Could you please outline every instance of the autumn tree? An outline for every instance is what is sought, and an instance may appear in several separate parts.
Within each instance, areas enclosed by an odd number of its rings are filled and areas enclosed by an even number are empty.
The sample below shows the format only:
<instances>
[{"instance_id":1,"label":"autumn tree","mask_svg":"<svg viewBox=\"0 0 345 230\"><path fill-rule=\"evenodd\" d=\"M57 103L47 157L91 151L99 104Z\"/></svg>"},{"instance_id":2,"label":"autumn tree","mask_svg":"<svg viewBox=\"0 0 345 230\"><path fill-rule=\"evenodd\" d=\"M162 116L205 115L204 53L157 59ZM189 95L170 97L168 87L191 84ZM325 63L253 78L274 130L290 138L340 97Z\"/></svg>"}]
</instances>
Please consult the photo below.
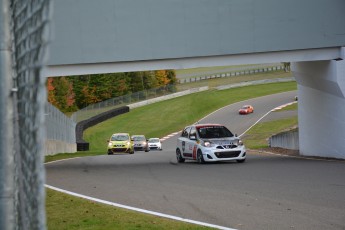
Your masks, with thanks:
<instances>
[{"instance_id":1,"label":"autumn tree","mask_svg":"<svg viewBox=\"0 0 345 230\"><path fill-rule=\"evenodd\" d=\"M47 80L47 90L48 98L48 102L57 107L57 102L55 98L55 88L53 84L54 78L52 77L48 77Z\"/></svg>"},{"instance_id":2,"label":"autumn tree","mask_svg":"<svg viewBox=\"0 0 345 230\"><path fill-rule=\"evenodd\" d=\"M75 94L73 88L73 84L65 77L57 77L59 78L49 79L47 80L48 88L48 101L58 108L63 112L66 112L75 111L77 108L75 104Z\"/></svg>"},{"instance_id":3,"label":"autumn tree","mask_svg":"<svg viewBox=\"0 0 345 230\"><path fill-rule=\"evenodd\" d=\"M167 71L165 70L158 70L156 71L155 72L155 76L158 82L159 86L163 86L167 85L170 81L168 78Z\"/></svg>"}]
</instances>

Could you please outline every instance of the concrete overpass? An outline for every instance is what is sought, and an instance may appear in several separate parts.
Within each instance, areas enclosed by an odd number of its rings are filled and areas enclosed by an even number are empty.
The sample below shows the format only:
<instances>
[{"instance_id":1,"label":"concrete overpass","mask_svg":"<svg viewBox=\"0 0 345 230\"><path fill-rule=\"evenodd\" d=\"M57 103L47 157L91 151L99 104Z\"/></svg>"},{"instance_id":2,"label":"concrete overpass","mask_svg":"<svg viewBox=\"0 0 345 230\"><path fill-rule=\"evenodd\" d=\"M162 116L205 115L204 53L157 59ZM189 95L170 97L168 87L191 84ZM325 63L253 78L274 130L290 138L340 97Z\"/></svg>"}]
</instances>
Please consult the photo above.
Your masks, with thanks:
<instances>
[{"instance_id":1,"label":"concrete overpass","mask_svg":"<svg viewBox=\"0 0 345 230\"><path fill-rule=\"evenodd\" d=\"M99 1L87 0L80 1L69 0L54 1L54 12L53 19L54 29L53 40L50 46L50 56L44 76L56 76L163 69L176 69L200 67L279 62L292 62L292 71L298 83L299 109L300 153L304 155L345 158L345 1L341 0L193 0L106 0Z\"/></svg>"}]
</instances>

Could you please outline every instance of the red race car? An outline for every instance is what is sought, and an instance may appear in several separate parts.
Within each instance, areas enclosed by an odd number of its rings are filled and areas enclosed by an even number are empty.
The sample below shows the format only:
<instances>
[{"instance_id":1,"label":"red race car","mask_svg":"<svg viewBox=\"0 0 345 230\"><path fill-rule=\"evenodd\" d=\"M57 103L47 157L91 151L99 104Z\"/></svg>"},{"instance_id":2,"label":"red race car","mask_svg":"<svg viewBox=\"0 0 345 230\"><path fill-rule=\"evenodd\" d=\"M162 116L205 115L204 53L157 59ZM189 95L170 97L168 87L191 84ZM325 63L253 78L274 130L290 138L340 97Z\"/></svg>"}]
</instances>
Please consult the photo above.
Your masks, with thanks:
<instances>
[{"instance_id":1,"label":"red race car","mask_svg":"<svg viewBox=\"0 0 345 230\"><path fill-rule=\"evenodd\" d=\"M254 110L253 106L249 105L245 105L239 110L239 114L244 115L242 114L247 114L255 112L254 111Z\"/></svg>"}]
</instances>

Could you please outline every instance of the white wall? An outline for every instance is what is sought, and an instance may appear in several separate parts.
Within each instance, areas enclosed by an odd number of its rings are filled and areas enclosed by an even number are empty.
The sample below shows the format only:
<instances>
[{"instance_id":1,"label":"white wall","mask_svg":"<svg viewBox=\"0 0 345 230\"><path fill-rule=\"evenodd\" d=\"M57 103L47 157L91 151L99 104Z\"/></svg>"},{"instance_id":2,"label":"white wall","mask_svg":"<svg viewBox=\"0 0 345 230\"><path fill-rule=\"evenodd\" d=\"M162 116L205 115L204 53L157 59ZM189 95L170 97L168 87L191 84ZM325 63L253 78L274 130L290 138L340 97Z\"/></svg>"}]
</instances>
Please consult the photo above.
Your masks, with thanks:
<instances>
[{"instance_id":1,"label":"white wall","mask_svg":"<svg viewBox=\"0 0 345 230\"><path fill-rule=\"evenodd\" d=\"M292 66L293 73L298 83L298 100L299 106L298 110L299 124L299 134L300 154L308 156L318 156L340 158L345 159L345 60L331 61L305 62L294 63Z\"/></svg>"}]
</instances>

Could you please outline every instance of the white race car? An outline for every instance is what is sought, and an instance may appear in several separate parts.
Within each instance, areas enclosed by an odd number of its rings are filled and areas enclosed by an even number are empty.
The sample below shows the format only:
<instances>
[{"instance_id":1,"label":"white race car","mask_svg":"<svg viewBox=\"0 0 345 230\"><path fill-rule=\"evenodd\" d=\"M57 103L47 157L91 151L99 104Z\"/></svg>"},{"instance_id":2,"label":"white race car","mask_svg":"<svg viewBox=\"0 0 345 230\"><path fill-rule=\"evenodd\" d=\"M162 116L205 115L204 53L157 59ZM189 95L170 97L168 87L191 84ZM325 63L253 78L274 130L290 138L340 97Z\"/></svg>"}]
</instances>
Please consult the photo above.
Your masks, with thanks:
<instances>
[{"instance_id":1,"label":"white race car","mask_svg":"<svg viewBox=\"0 0 345 230\"><path fill-rule=\"evenodd\" d=\"M198 124L185 127L177 141L176 153L177 161L180 163L185 162L186 159L191 160L196 160L200 163L208 162L223 161L235 160L240 163L244 162L246 158L246 151L245 147L239 137L235 135L224 126L219 124Z\"/></svg>"},{"instance_id":2,"label":"white race car","mask_svg":"<svg viewBox=\"0 0 345 230\"><path fill-rule=\"evenodd\" d=\"M162 144L159 138L149 138L148 143L148 144L150 148L150 150L162 150Z\"/></svg>"}]
</instances>

